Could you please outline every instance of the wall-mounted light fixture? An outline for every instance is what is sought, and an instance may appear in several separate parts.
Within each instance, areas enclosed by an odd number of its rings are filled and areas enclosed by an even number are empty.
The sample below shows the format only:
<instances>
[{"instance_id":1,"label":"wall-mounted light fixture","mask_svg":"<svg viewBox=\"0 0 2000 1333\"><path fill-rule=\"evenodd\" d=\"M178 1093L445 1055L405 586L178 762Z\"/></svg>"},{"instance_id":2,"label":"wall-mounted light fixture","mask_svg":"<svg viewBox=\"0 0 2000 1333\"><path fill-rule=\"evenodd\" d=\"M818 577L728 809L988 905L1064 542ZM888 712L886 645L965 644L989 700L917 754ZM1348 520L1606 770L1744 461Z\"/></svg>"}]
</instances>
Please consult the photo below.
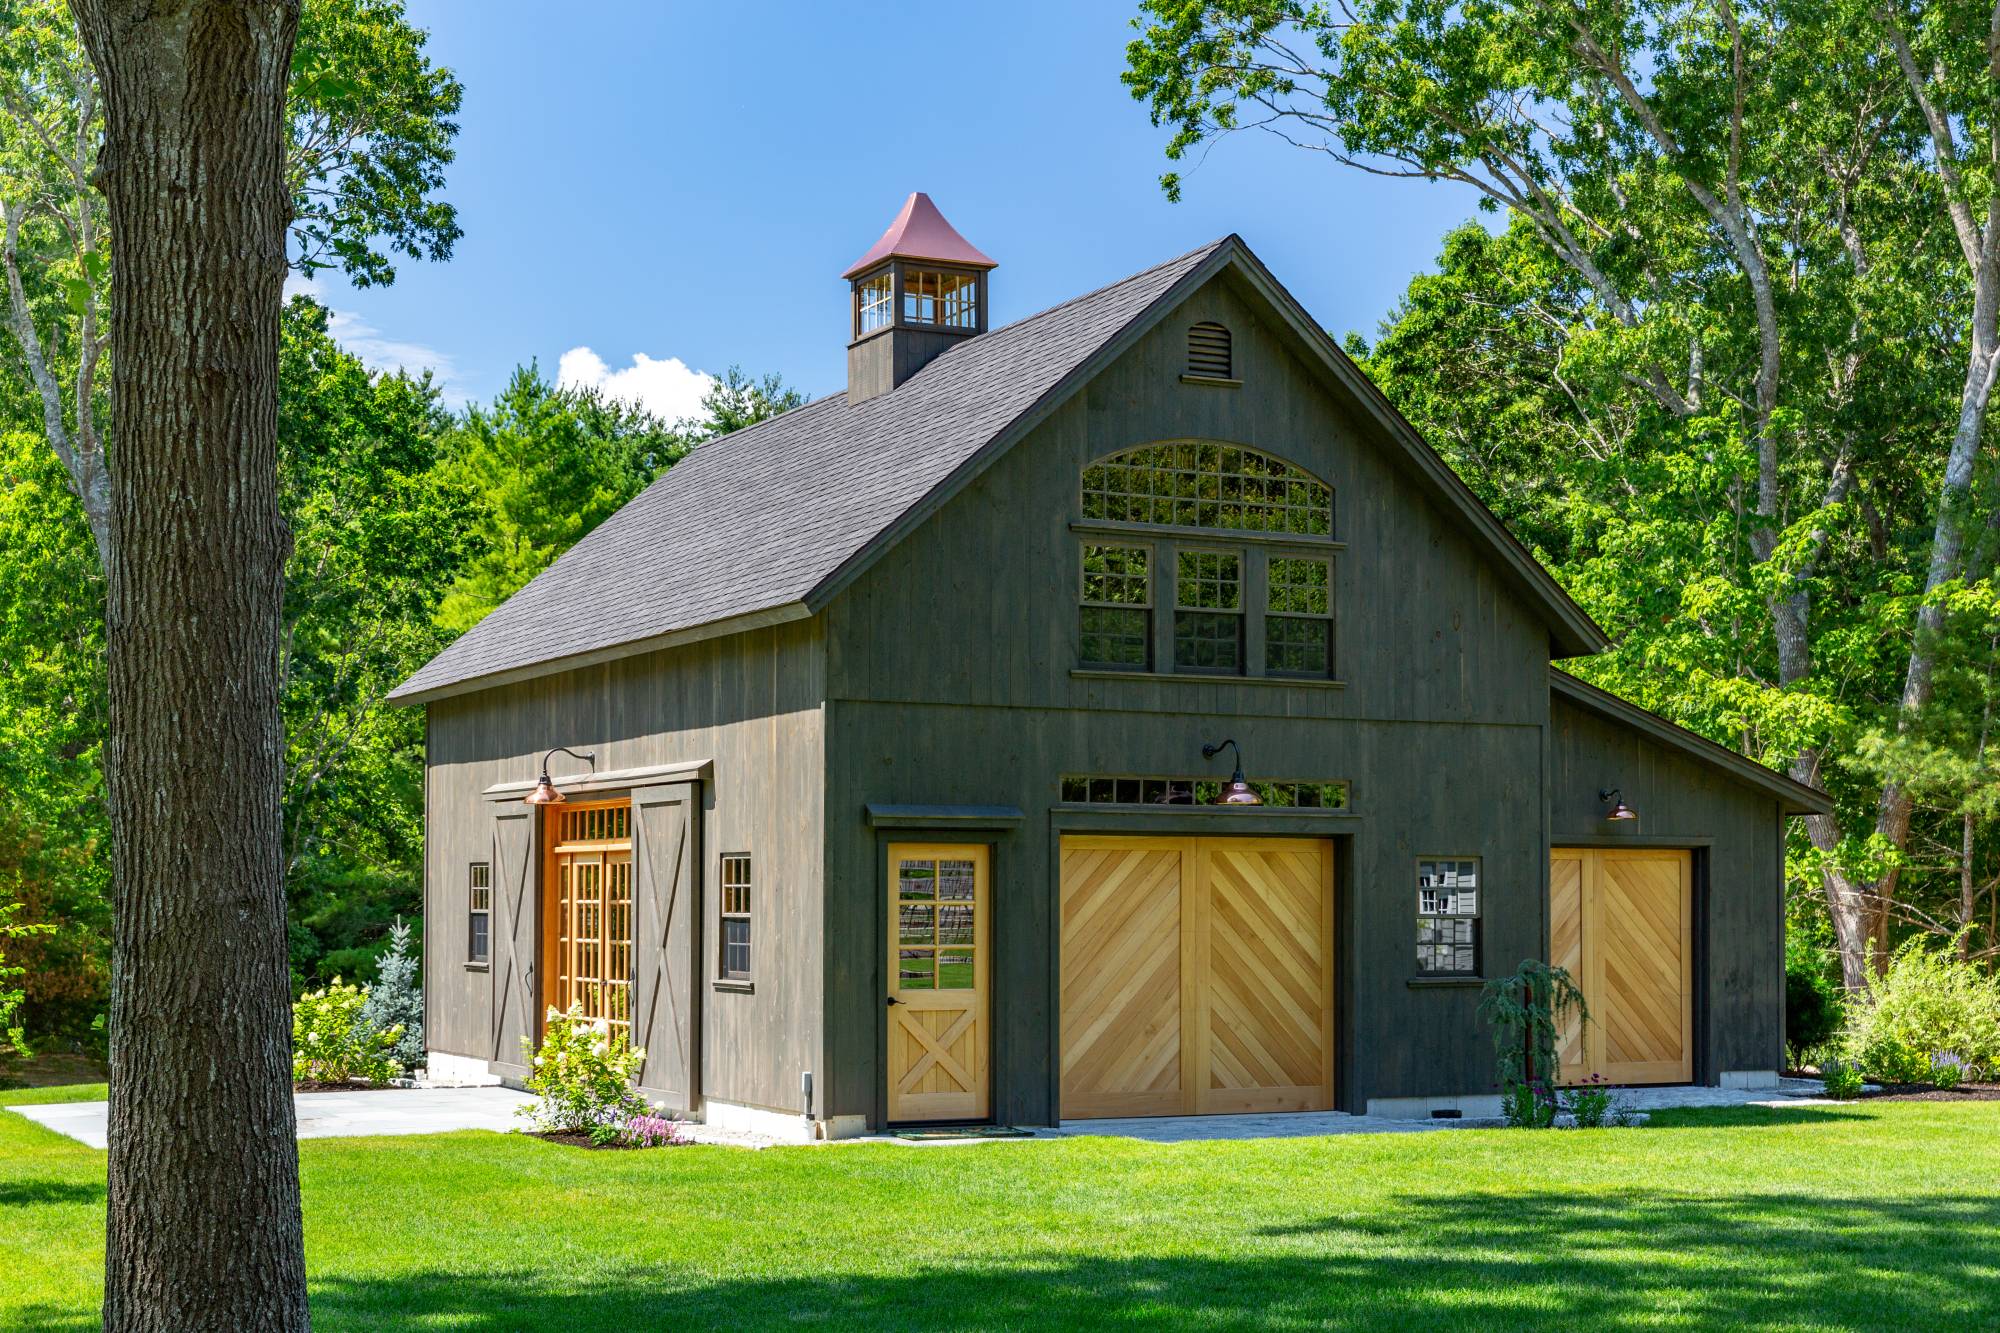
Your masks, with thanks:
<instances>
[{"instance_id":1,"label":"wall-mounted light fixture","mask_svg":"<svg viewBox=\"0 0 2000 1333\"><path fill-rule=\"evenodd\" d=\"M554 785L549 774L548 763L554 754L560 752L585 761L594 775L595 759L594 752L580 753L569 748L560 746L551 749L545 756L541 764L537 786L522 800L528 804L537 806L564 803L567 798Z\"/></svg>"},{"instance_id":2,"label":"wall-mounted light fixture","mask_svg":"<svg viewBox=\"0 0 2000 1333\"><path fill-rule=\"evenodd\" d=\"M1211 759L1226 747L1232 751L1235 765L1231 780L1226 787L1219 803L1227 805L1256 806L1263 804L1261 799L1246 781L1242 765L1240 748L1233 739L1226 739L1220 742L1204 744L1202 752L1205 759Z\"/></svg>"},{"instance_id":3,"label":"wall-mounted light fixture","mask_svg":"<svg viewBox=\"0 0 2000 1333\"><path fill-rule=\"evenodd\" d=\"M1638 813L1623 802L1620 788L1599 789L1598 798L1601 803L1611 803L1612 809L1603 816L1608 821L1630 821L1638 819Z\"/></svg>"}]
</instances>

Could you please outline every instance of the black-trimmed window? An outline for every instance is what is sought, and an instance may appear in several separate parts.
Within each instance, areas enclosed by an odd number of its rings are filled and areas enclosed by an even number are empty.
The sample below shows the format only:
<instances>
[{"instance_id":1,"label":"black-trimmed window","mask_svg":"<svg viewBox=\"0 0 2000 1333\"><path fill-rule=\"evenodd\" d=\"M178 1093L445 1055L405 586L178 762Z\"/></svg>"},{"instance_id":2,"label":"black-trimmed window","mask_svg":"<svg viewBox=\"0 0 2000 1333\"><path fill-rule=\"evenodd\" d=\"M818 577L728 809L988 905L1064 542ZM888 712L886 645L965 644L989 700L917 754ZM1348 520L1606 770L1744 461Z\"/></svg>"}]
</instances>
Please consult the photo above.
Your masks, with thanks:
<instances>
[{"instance_id":1,"label":"black-trimmed window","mask_svg":"<svg viewBox=\"0 0 2000 1333\"><path fill-rule=\"evenodd\" d=\"M1152 617L1150 550L1142 546L1086 543L1082 548L1081 613L1081 660L1088 666L1145 670L1150 666Z\"/></svg>"},{"instance_id":2,"label":"black-trimmed window","mask_svg":"<svg viewBox=\"0 0 2000 1333\"><path fill-rule=\"evenodd\" d=\"M720 977L726 980L748 981L751 975L751 903L752 873L751 856L746 853L723 854L721 861L721 942Z\"/></svg>"},{"instance_id":3,"label":"black-trimmed window","mask_svg":"<svg viewBox=\"0 0 2000 1333\"><path fill-rule=\"evenodd\" d=\"M1191 440L1136 446L1088 464L1082 474L1082 517L1089 520L1331 538L1333 528L1333 491L1326 483L1281 458L1246 446Z\"/></svg>"},{"instance_id":4,"label":"black-trimmed window","mask_svg":"<svg viewBox=\"0 0 2000 1333\"><path fill-rule=\"evenodd\" d=\"M1243 633L1242 556L1239 552L1190 549L1178 552L1174 629L1174 654L1176 670L1220 674L1240 674L1243 669Z\"/></svg>"},{"instance_id":5,"label":"black-trimmed window","mask_svg":"<svg viewBox=\"0 0 2000 1333\"><path fill-rule=\"evenodd\" d=\"M1331 562L1324 558L1273 557L1268 561L1265 630L1265 670L1272 675L1324 678L1329 675L1332 661Z\"/></svg>"},{"instance_id":6,"label":"black-trimmed window","mask_svg":"<svg viewBox=\"0 0 2000 1333\"><path fill-rule=\"evenodd\" d=\"M491 883L489 862L471 862L468 871L468 914L467 961L471 964L488 964L490 957Z\"/></svg>"},{"instance_id":7,"label":"black-trimmed window","mask_svg":"<svg viewBox=\"0 0 2000 1333\"><path fill-rule=\"evenodd\" d=\"M1420 976L1478 976L1480 972L1480 859L1473 857L1426 857L1417 862L1417 971Z\"/></svg>"}]
</instances>

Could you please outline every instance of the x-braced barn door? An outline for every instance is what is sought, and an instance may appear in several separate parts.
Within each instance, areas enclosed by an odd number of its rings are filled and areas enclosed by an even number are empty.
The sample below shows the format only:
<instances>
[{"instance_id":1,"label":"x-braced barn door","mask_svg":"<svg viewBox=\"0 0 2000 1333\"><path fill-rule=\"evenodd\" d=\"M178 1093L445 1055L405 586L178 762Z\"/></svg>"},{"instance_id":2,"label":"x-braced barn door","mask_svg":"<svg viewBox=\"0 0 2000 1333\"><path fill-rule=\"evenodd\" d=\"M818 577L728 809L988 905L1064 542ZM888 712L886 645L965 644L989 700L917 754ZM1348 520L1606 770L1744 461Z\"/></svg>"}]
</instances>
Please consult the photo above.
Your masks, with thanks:
<instances>
[{"instance_id":1,"label":"x-braced barn door","mask_svg":"<svg viewBox=\"0 0 2000 1333\"><path fill-rule=\"evenodd\" d=\"M888 1118L892 1121L981 1120L990 1114L989 1081L989 849L983 845L892 844L888 853L889 988L888 993Z\"/></svg>"}]
</instances>

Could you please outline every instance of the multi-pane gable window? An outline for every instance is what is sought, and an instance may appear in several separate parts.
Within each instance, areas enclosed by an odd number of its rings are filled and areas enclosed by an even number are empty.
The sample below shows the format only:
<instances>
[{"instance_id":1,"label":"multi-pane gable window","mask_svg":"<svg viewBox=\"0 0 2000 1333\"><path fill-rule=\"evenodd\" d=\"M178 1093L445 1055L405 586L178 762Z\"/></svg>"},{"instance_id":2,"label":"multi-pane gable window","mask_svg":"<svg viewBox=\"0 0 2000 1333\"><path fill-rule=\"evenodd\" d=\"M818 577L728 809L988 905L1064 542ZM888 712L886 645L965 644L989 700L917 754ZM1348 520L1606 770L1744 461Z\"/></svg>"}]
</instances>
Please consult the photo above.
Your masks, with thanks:
<instances>
[{"instance_id":1,"label":"multi-pane gable window","mask_svg":"<svg viewBox=\"0 0 2000 1333\"><path fill-rule=\"evenodd\" d=\"M474 862L469 865L468 886L468 962L472 964L487 964L490 958L490 931L491 895L490 862Z\"/></svg>"},{"instance_id":2,"label":"multi-pane gable window","mask_svg":"<svg viewBox=\"0 0 2000 1333\"><path fill-rule=\"evenodd\" d=\"M1268 673L1322 678L1330 673L1332 625L1330 610L1330 561L1323 559L1273 557L1268 563L1265 665Z\"/></svg>"},{"instance_id":3,"label":"multi-pane gable window","mask_svg":"<svg viewBox=\"0 0 2000 1333\"><path fill-rule=\"evenodd\" d=\"M1475 858L1425 858L1417 863L1418 972L1422 975L1479 975L1480 862Z\"/></svg>"},{"instance_id":4,"label":"multi-pane gable window","mask_svg":"<svg viewBox=\"0 0 2000 1333\"><path fill-rule=\"evenodd\" d=\"M1152 616L1149 569L1151 552L1145 547L1085 544L1082 548L1081 626L1082 636L1081 659L1088 665L1118 668L1144 669L1149 665Z\"/></svg>"},{"instance_id":5,"label":"multi-pane gable window","mask_svg":"<svg viewBox=\"0 0 2000 1333\"><path fill-rule=\"evenodd\" d=\"M750 901L752 886L752 863L749 854L725 854L721 861L721 944L720 975L726 980L749 980L751 973L751 936Z\"/></svg>"},{"instance_id":6,"label":"multi-pane gable window","mask_svg":"<svg viewBox=\"0 0 2000 1333\"><path fill-rule=\"evenodd\" d=\"M1325 483L1280 458L1246 447L1208 442L1184 441L1144 446L1109 456L1083 470L1083 519L1324 537L1332 533L1332 490Z\"/></svg>"},{"instance_id":7,"label":"multi-pane gable window","mask_svg":"<svg viewBox=\"0 0 2000 1333\"><path fill-rule=\"evenodd\" d=\"M1174 628L1176 668L1202 672L1236 674L1242 669L1242 594L1241 557L1237 553L1186 549L1179 553Z\"/></svg>"}]
</instances>

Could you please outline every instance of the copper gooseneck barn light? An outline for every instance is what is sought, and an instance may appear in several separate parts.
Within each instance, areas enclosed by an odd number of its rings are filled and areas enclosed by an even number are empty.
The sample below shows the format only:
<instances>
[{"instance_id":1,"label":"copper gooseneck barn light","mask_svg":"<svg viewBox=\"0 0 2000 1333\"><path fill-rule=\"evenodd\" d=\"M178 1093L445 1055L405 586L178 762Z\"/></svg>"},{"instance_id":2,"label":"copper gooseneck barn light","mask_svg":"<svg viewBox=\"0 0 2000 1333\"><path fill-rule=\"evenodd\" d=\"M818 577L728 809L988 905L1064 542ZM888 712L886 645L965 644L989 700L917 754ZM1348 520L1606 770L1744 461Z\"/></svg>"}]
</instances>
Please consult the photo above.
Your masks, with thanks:
<instances>
[{"instance_id":1,"label":"copper gooseneck barn light","mask_svg":"<svg viewBox=\"0 0 2000 1333\"><path fill-rule=\"evenodd\" d=\"M524 803L537 806L564 803L567 798L553 785L548 768L549 759L556 753L565 753L586 762L594 775L595 759L594 752L580 753L569 748L557 746L553 748L545 755L541 764L538 781L533 791L523 798Z\"/></svg>"},{"instance_id":2,"label":"copper gooseneck barn light","mask_svg":"<svg viewBox=\"0 0 2000 1333\"><path fill-rule=\"evenodd\" d=\"M1621 789L1609 788L1600 790L1598 797L1600 803L1612 803L1612 809L1603 817L1608 821L1629 821L1638 819L1638 813L1623 802Z\"/></svg>"},{"instance_id":3,"label":"copper gooseneck barn light","mask_svg":"<svg viewBox=\"0 0 2000 1333\"><path fill-rule=\"evenodd\" d=\"M1226 739L1220 742L1204 744L1202 751L1204 758L1211 759L1226 747L1232 751L1235 763L1233 774L1220 800L1219 804L1245 806L1257 806L1262 804L1261 799L1246 781L1242 765L1240 748L1233 739Z\"/></svg>"}]
</instances>

